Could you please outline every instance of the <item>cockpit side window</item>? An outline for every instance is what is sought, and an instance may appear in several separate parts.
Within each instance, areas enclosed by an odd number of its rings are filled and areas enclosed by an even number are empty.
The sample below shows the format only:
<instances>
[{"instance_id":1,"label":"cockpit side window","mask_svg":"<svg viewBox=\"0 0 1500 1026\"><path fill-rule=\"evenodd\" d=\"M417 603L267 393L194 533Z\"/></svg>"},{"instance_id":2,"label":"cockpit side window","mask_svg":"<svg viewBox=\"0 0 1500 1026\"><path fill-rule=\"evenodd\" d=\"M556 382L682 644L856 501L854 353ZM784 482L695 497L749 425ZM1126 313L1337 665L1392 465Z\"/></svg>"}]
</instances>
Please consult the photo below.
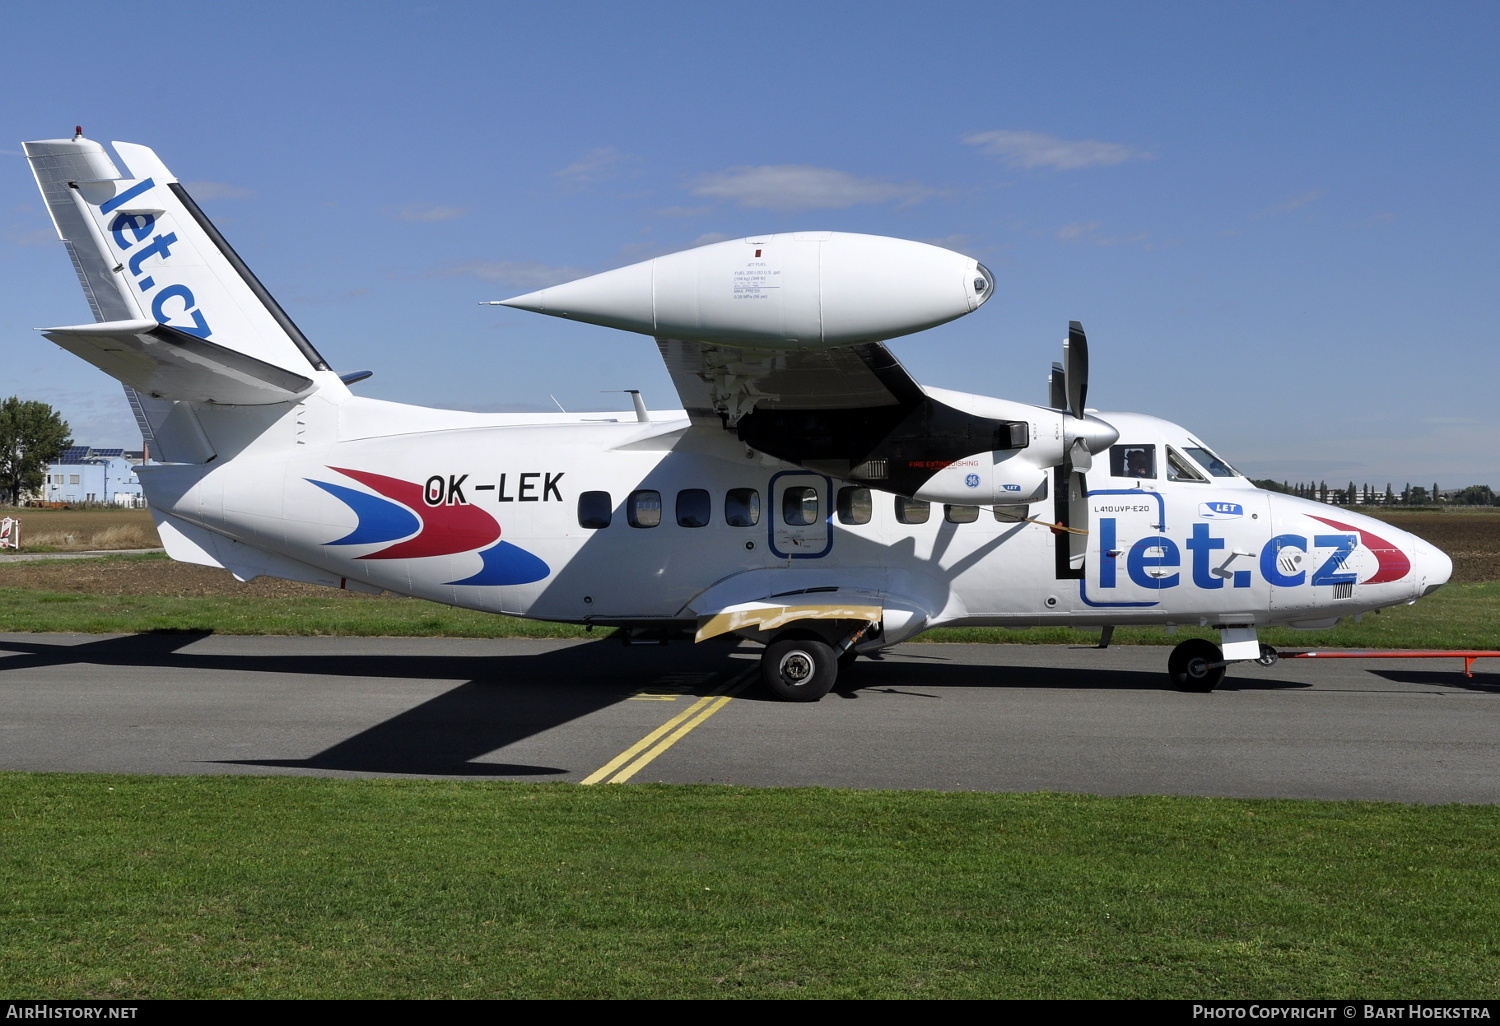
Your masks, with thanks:
<instances>
[{"instance_id":1,"label":"cockpit side window","mask_svg":"<svg viewBox=\"0 0 1500 1026\"><path fill-rule=\"evenodd\" d=\"M1117 478L1156 479L1156 445L1128 444L1121 444L1110 447L1110 474Z\"/></svg>"},{"instance_id":2,"label":"cockpit side window","mask_svg":"<svg viewBox=\"0 0 1500 1026\"><path fill-rule=\"evenodd\" d=\"M1167 480L1172 481L1207 483L1207 479L1193 465L1188 459L1171 446L1167 446Z\"/></svg>"},{"instance_id":3,"label":"cockpit side window","mask_svg":"<svg viewBox=\"0 0 1500 1026\"><path fill-rule=\"evenodd\" d=\"M1237 471L1231 466L1206 448L1201 446L1186 446L1185 451L1191 457L1213 477L1232 477L1239 476Z\"/></svg>"}]
</instances>

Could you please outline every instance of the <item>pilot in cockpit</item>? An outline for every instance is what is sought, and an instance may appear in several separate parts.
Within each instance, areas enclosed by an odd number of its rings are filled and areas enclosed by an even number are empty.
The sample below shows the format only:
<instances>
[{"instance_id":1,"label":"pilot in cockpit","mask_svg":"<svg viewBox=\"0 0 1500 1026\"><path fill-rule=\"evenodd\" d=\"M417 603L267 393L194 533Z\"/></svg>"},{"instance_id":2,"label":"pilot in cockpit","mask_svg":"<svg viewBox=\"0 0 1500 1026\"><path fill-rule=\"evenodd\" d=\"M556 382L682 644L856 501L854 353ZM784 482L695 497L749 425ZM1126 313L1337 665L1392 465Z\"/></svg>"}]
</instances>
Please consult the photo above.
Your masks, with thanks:
<instances>
[{"instance_id":1,"label":"pilot in cockpit","mask_svg":"<svg viewBox=\"0 0 1500 1026\"><path fill-rule=\"evenodd\" d=\"M1152 479L1156 477L1154 464L1155 446L1145 445L1118 445L1111 448L1111 471L1113 476L1125 478Z\"/></svg>"}]
</instances>

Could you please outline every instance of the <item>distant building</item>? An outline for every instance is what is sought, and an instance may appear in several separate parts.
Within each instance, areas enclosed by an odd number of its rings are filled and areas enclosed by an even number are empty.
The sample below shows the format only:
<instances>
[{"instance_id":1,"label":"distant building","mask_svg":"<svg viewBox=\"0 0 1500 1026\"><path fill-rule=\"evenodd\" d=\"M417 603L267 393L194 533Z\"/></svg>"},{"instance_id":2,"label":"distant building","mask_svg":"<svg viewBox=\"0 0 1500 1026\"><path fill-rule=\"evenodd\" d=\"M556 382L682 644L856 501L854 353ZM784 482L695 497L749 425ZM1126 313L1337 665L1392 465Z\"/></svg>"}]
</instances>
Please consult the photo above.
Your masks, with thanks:
<instances>
[{"instance_id":1,"label":"distant building","mask_svg":"<svg viewBox=\"0 0 1500 1026\"><path fill-rule=\"evenodd\" d=\"M45 502L72 504L92 503L142 508L146 502L134 469L146 461L143 451L75 446L64 451L60 457L48 466L44 484L38 497Z\"/></svg>"}]
</instances>

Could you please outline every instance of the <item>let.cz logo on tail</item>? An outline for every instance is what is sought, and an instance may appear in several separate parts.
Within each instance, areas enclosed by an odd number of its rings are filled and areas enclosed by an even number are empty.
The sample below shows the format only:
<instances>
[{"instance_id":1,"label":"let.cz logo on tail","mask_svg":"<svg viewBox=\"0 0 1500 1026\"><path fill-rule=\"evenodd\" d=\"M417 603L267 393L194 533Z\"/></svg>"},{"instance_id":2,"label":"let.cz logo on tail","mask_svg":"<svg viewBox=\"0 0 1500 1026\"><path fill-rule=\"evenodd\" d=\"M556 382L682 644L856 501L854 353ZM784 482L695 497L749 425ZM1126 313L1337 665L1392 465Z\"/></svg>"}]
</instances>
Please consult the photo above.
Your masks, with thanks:
<instances>
[{"instance_id":1,"label":"let.cz logo on tail","mask_svg":"<svg viewBox=\"0 0 1500 1026\"><path fill-rule=\"evenodd\" d=\"M191 290L181 283L158 286L156 277L171 254L171 248L180 241L174 232L156 233L157 218L155 213L121 211L108 224L107 231L118 250L125 258L122 265L140 292L151 294L151 315L158 322L203 339L210 338L212 331ZM156 187L153 179L146 178L101 204L98 209L101 215L107 216ZM152 256L161 260L151 267L144 266ZM190 323L172 321L174 315Z\"/></svg>"}]
</instances>

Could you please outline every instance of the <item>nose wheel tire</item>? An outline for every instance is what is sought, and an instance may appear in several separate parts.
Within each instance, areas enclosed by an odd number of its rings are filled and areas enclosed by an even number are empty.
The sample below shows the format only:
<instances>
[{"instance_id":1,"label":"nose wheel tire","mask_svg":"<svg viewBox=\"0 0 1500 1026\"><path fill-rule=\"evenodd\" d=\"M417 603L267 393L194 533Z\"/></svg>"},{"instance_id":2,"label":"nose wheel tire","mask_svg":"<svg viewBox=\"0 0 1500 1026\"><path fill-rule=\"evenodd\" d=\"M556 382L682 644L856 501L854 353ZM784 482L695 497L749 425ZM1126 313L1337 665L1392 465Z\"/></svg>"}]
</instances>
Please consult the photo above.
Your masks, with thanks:
<instances>
[{"instance_id":1,"label":"nose wheel tire","mask_svg":"<svg viewBox=\"0 0 1500 1026\"><path fill-rule=\"evenodd\" d=\"M785 701L814 702L822 698L832 687L836 679L839 662L832 647L818 637L780 637L769 644L762 656L760 665L762 681L766 689L774 696Z\"/></svg>"},{"instance_id":2,"label":"nose wheel tire","mask_svg":"<svg viewBox=\"0 0 1500 1026\"><path fill-rule=\"evenodd\" d=\"M1201 639L1190 639L1176 646L1169 657L1168 671L1172 681L1179 689L1190 692L1207 693L1212 691L1223 681L1227 668L1224 664L1222 650L1211 642Z\"/></svg>"}]
</instances>

